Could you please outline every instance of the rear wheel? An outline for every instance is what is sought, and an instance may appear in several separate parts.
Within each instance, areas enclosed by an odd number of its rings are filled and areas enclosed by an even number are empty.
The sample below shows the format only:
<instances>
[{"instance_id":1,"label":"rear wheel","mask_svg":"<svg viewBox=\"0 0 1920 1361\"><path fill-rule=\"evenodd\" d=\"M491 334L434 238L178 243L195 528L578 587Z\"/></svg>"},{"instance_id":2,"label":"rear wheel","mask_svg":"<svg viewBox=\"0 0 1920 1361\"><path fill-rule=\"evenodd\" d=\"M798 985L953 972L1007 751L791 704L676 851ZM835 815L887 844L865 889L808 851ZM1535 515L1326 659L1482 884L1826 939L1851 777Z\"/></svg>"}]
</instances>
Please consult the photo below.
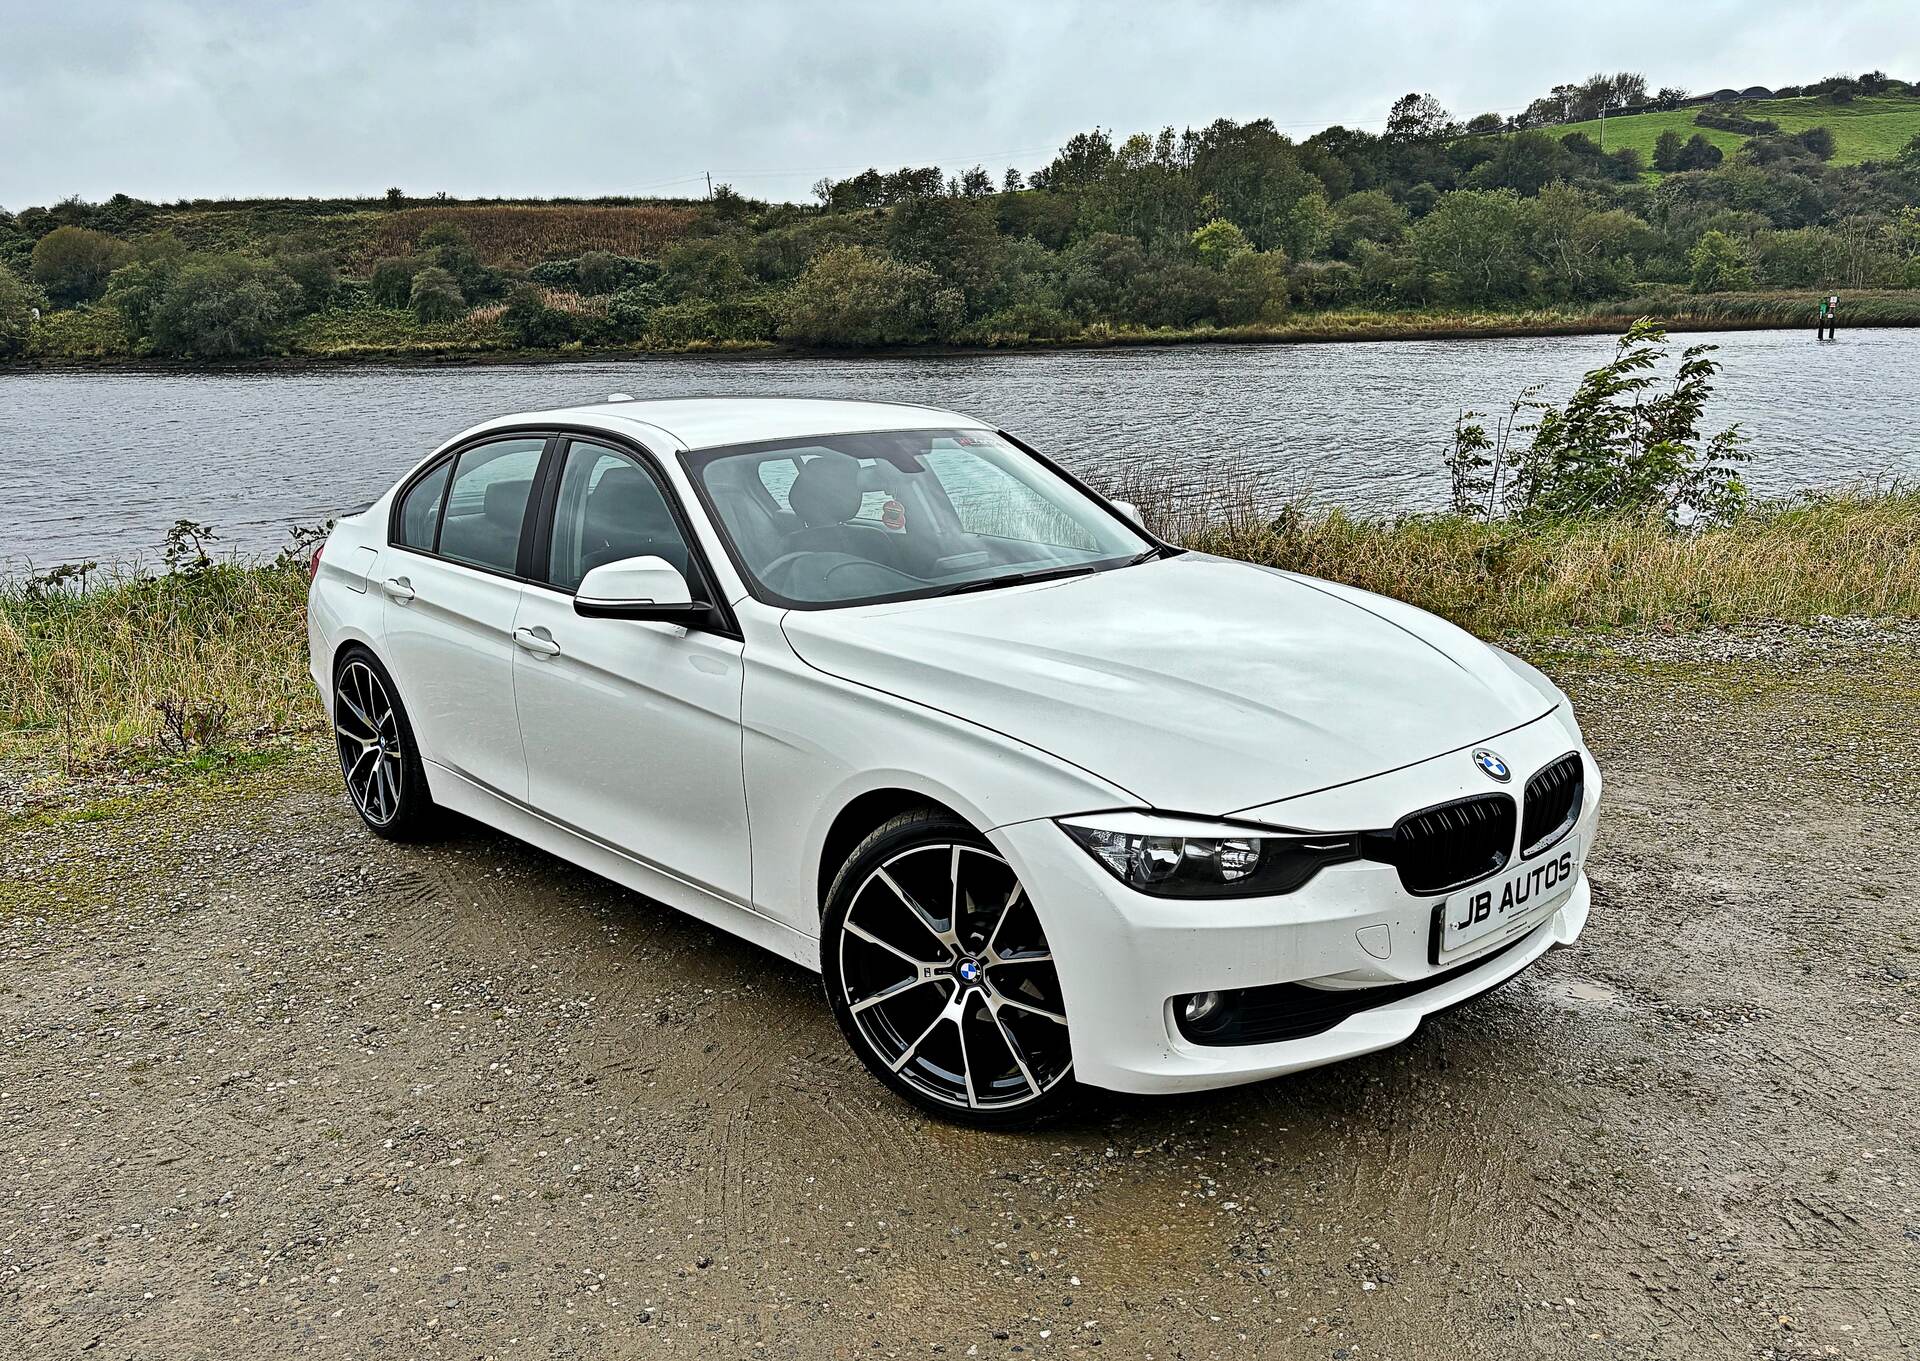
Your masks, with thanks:
<instances>
[{"instance_id":1,"label":"rear wheel","mask_svg":"<svg viewBox=\"0 0 1920 1361\"><path fill-rule=\"evenodd\" d=\"M339 760L349 798L365 825L378 835L395 840L415 839L429 830L435 813L412 729L390 677L377 659L367 650L356 647L343 654L336 671L334 691L334 723Z\"/></svg>"},{"instance_id":2,"label":"rear wheel","mask_svg":"<svg viewBox=\"0 0 1920 1361\"><path fill-rule=\"evenodd\" d=\"M1059 1113L1074 1096L1068 1024L1051 948L1031 901L1011 867L977 832L952 816L928 811L901 815L876 830L853 852L834 880L823 921L822 966L830 1004L844 1033L863 1062L888 1087L931 1112L960 1123L998 1127L1031 1125Z\"/></svg>"}]
</instances>

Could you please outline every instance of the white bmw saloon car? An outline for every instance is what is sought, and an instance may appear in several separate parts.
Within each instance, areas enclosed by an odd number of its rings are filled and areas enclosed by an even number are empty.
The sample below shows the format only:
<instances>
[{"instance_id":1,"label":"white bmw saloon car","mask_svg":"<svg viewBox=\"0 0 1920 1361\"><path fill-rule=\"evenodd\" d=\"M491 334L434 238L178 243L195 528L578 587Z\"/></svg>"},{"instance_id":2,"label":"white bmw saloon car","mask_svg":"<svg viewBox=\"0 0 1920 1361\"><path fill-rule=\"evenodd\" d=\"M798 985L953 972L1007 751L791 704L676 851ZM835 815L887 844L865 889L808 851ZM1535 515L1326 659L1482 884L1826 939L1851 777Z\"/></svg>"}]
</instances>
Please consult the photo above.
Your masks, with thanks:
<instances>
[{"instance_id":1,"label":"white bmw saloon car","mask_svg":"<svg viewBox=\"0 0 1920 1361\"><path fill-rule=\"evenodd\" d=\"M1077 1086L1160 1093L1255 1081L1383 1048L1407 1038L1426 1016L1491 989L1583 930L1600 780L1565 695L1532 666L1408 605L1336 584L1175 548L1015 437L966 416L921 407L821 400L612 398L604 404L490 420L435 451L369 508L340 521L312 562L310 654L352 804L374 834L416 838L453 809L818 971L845 1039L882 1084L940 1115L981 1125L1025 1124L1059 1111Z\"/></svg>"}]
</instances>

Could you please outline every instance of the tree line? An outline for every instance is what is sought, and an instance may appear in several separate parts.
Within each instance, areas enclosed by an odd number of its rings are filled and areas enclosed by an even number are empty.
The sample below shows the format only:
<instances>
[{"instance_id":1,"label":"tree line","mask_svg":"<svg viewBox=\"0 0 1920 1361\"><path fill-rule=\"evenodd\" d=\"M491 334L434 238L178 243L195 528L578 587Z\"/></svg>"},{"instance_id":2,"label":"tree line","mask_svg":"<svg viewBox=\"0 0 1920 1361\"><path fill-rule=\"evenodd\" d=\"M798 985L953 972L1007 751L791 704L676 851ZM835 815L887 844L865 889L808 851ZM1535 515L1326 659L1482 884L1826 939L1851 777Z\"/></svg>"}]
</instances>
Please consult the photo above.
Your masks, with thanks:
<instances>
[{"instance_id":1,"label":"tree line","mask_svg":"<svg viewBox=\"0 0 1920 1361\"><path fill-rule=\"evenodd\" d=\"M818 182L814 204L759 203L720 185L673 244L646 258L589 250L508 269L448 222L427 226L405 251L344 271L340 235L364 217L409 202L397 189L375 203L284 206L272 229L245 240L191 249L159 226L163 210L119 195L103 204L69 202L0 216L0 354L27 348L31 308L77 310L131 353L217 357L269 352L305 317L359 314L537 348L577 343L676 346L782 340L816 347L1062 339L1110 330L1262 326L1314 309L1492 309L1597 301L1655 289L1920 287L1920 137L1886 162L1837 166L1829 131L1758 131L1730 156L1702 136L1661 138L1652 181L1637 152L1533 126L1474 136L1429 94L1396 100L1380 134L1335 126L1296 142L1264 119L1118 137L1098 127L1070 138L1046 164L1030 171L907 167Z\"/></svg>"}]
</instances>

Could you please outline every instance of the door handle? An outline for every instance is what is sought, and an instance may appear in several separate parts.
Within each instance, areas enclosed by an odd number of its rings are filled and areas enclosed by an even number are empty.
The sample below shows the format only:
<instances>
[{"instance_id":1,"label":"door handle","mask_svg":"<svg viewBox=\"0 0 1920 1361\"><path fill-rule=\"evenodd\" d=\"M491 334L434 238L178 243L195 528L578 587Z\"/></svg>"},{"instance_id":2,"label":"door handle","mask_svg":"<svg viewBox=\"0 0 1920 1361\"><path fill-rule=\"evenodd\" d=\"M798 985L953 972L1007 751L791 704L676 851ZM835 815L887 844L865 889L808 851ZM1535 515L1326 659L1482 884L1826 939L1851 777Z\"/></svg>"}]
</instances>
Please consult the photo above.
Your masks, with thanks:
<instances>
[{"instance_id":1,"label":"door handle","mask_svg":"<svg viewBox=\"0 0 1920 1361\"><path fill-rule=\"evenodd\" d=\"M514 632L514 641L522 649L539 656L550 657L560 655L561 646L548 635L545 629L517 628Z\"/></svg>"},{"instance_id":2,"label":"door handle","mask_svg":"<svg viewBox=\"0 0 1920 1361\"><path fill-rule=\"evenodd\" d=\"M417 596L407 577L395 577L386 579L382 584L382 589L388 598L402 604L410 602Z\"/></svg>"}]
</instances>

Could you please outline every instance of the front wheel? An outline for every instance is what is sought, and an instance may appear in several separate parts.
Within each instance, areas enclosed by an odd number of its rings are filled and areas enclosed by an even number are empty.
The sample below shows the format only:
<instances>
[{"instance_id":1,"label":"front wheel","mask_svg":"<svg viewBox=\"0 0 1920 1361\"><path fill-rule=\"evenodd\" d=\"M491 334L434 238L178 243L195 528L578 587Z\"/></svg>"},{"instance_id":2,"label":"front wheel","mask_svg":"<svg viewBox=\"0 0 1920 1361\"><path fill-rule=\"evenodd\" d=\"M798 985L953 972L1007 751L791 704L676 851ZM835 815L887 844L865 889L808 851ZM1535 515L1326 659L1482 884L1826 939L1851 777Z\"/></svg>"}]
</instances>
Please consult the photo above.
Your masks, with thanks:
<instances>
[{"instance_id":1,"label":"front wheel","mask_svg":"<svg viewBox=\"0 0 1920 1361\"><path fill-rule=\"evenodd\" d=\"M1032 1125L1058 1114L1075 1094L1067 1017L1050 946L1034 908L1012 868L976 831L949 815L926 811L900 815L873 832L857 847L834 879L823 920L822 965L828 998L840 1027L863 1062L889 1089L953 1122L999 1128Z\"/></svg>"}]
</instances>

